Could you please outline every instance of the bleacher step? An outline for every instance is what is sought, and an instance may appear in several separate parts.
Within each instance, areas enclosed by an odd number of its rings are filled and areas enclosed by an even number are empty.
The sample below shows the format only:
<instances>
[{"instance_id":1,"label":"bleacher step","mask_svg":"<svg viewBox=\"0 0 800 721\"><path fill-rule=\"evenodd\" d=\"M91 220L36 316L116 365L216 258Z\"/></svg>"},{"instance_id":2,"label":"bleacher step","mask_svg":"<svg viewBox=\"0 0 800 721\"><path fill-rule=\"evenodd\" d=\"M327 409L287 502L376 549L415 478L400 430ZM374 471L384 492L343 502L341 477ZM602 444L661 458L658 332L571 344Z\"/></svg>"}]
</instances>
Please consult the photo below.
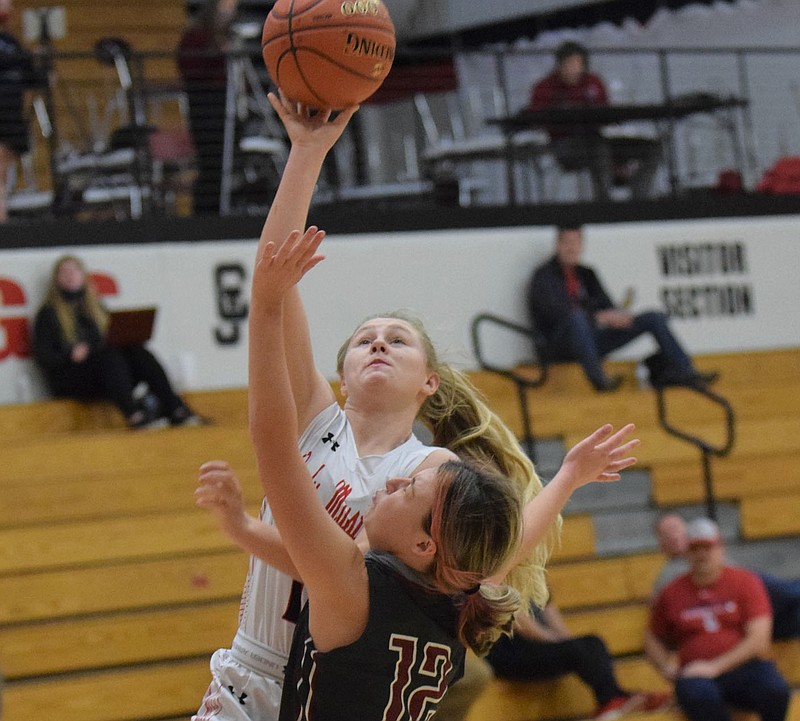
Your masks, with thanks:
<instances>
[{"instance_id":1,"label":"bleacher step","mask_svg":"<svg viewBox=\"0 0 800 721\"><path fill-rule=\"evenodd\" d=\"M647 508L650 504L650 491L651 485L649 472L641 469L630 469L622 472L620 481L607 483L595 483L584 486L575 491L565 507L565 513L592 512L601 512L605 510L620 509Z\"/></svg>"},{"instance_id":2,"label":"bleacher step","mask_svg":"<svg viewBox=\"0 0 800 721\"><path fill-rule=\"evenodd\" d=\"M769 573L787 579L800 579L800 543L796 537L792 537L730 544L726 548L726 553L729 560L739 565Z\"/></svg>"},{"instance_id":3,"label":"bleacher step","mask_svg":"<svg viewBox=\"0 0 800 721\"><path fill-rule=\"evenodd\" d=\"M620 510L595 512L593 516L597 552L600 556L632 553L657 550L657 545L654 532L654 525L659 514L656 508L636 508L626 509L620 508ZM725 537L735 538L738 527L738 510L734 504L717 504L717 517ZM696 508L691 514L687 514L688 519L706 515L705 508Z\"/></svg>"},{"instance_id":4,"label":"bleacher step","mask_svg":"<svg viewBox=\"0 0 800 721\"><path fill-rule=\"evenodd\" d=\"M558 470L568 449L560 438L535 438L535 465L537 472L543 481L552 478Z\"/></svg>"}]
</instances>

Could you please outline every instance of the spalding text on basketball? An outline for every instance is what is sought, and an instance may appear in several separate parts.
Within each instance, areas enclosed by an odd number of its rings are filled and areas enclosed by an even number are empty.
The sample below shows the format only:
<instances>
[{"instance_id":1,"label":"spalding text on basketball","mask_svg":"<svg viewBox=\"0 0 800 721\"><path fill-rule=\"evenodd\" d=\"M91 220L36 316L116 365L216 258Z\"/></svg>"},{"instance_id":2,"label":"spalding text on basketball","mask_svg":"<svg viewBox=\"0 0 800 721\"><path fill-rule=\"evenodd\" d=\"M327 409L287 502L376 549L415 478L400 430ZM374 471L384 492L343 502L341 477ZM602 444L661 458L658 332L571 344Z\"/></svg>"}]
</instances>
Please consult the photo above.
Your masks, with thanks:
<instances>
[{"instance_id":1,"label":"spalding text on basketball","mask_svg":"<svg viewBox=\"0 0 800 721\"><path fill-rule=\"evenodd\" d=\"M369 38L364 38L353 32L348 32L344 50L344 54L389 60L393 60L395 48L393 44L381 43Z\"/></svg>"},{"instance_id":2,"label":"spalding text on basketball","mask_svg":"<svg viewBox=\"0 0 800 721\"><path fill-rule=\"evenodd\" d=\"M379 11L381 4L380 0L347 0L341 4L341 11L343 15L348 16L356 14L367 15L376 15Z\"/></svg>"}]
</instances>

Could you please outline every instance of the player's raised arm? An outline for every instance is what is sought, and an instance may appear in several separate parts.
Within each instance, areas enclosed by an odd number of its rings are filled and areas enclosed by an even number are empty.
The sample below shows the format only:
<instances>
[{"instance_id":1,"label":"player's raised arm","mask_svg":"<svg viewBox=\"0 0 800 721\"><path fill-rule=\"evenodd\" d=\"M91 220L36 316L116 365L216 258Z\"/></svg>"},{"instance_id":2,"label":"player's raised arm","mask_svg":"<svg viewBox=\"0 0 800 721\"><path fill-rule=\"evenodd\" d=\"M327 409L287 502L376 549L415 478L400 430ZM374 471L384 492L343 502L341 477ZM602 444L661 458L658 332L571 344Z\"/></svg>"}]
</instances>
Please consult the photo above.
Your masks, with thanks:
<instances>
[{"instance_id":1,"label":"player's raised arm","mask_svg":"<svg viewBox=\"0 0 800 721\"><path fill-rule=\"evenodd\" d=\"M313 194L325 157L341 134L355 110L351 108L341 112L332 120L330 112L311 114L308 109L289 102L284 98L270 94L269 99L287 131L292 146L280 183L263 228L258 249L258 257L262 255L265 244L271 241L278 249L292 231L304 229ZM299 292L295 286L288 290L284 303L285 347L293 394L299 419L299 427L304 429L317 413L334 400L334 395L327 380L318 372L314 364L307 319Z\"/></svg>"},{"instance_id":2,"label":"player's raised arm","mask_svg":"<svg viewBox=\"0 0 800 721\"><path fill-rule=\"evenodd\" d=\"M313 228L302 234L293 231L279 249L269 241L263 248L255 269L250 320L249 369L249 402L250 430L262 484L276 524L288 552L307 588L312 602L312 633L319 648L351 642L362 630L367 618L369 602L364 559L356 545L327 513L317 495L308 470L297 446L298 419L291 388L285 348L283 309L286 296L304 274L323 258L315 253L325 234ZM259 324L259 332L253 332L254 323Z\"/></svg>"}]
</instances>

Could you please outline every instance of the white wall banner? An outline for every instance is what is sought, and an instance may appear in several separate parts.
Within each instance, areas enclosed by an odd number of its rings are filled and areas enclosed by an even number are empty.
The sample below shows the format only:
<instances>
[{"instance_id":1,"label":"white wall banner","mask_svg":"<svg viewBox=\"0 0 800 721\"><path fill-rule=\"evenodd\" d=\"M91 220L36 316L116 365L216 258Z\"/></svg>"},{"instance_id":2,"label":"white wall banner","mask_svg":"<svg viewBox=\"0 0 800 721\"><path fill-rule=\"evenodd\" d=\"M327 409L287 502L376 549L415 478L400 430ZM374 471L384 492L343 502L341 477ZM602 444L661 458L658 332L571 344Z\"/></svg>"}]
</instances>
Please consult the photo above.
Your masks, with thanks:
<instances>
[{"instance_id":1,"label":"white wall banner","mask_svg":"<svg viewBox=\"0 0 800 721\"><path fill-rule=\"evenodd\" d=\"M47 395L31 359L29 342L35 313L42 299L53 264L61 255L75 251L106 289L105 302L112 309L157 305L156 331L149 346L164 363L180 391L246 386L248 298L256 246L255 240L232 240L191 244L170 243L117 247L51 248L0 252L0 403L27 402ZM593 265L617 302L630 290L634 312L655 307L670 313L674 330L690 352L696 354L800 346L800 281L800 218L786 216L753 219L620 224L586 227L585 263ZM524 291L533 268L552 254L554 229L517 227L328 237L322 248L328 258L302 281L301 290L307 308L317 363L325 375L334 378L336 350L365 316L398 308L408 308L422 317L445 359L465 369L476 368L470 341L470 323L476 314L488 311L526 325ZM527 343L505 339L492 350L492 361L511 364L527 358ZM633 358L647 351L649 340L642 340L618 352L615 357Z\"/></svg>"}]
</instances>

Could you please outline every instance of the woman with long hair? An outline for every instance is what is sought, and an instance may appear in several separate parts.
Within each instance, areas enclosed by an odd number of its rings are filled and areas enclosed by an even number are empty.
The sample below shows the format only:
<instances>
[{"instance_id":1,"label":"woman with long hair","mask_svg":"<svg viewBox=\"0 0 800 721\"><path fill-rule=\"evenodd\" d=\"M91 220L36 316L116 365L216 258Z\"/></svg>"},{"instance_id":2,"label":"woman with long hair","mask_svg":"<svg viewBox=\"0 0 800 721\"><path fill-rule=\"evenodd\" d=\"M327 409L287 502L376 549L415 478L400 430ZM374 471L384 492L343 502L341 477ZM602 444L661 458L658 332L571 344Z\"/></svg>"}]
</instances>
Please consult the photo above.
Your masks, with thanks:
<instances>
[{"instance_id":1,"label":"woman with long hair","mask_svg":"<svg viewBox=\"0 0 800 721\"><path fill-rule=\"evenodd\" d=\"M197 425L202 421L175 392L162 366L152 353L143 346L111 347L105 341L109 315L100 299L81 260L70 254L58 259L54 265L46 297L35 319L33 337L34 358L44 374L48 386L55 396L76 398L80 400L101 399L111 401L124 416L129 427L135 429L173 425ZM142 382L146 383L149 391L157 402L157 407L151 407L135 394L135 388Z\"/></svg>"}]
</instances>

